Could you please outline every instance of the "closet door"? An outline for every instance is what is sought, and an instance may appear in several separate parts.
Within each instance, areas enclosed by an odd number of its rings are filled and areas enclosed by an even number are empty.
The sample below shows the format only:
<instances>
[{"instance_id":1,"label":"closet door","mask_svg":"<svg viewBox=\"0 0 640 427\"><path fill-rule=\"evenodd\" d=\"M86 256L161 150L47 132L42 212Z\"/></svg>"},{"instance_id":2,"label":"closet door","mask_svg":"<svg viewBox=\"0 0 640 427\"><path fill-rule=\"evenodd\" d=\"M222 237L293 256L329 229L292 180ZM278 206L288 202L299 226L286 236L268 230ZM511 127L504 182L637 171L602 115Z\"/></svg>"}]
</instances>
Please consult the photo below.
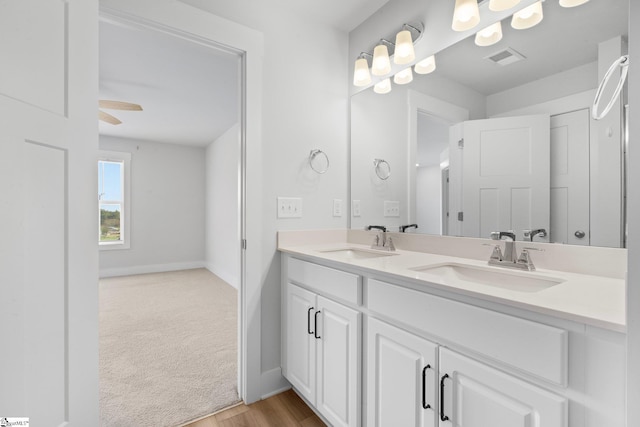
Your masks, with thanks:
<instances>
[{"instance_id":1,"label":"closet door","mask_svg":"<svg viewBox=\"0 0 640 427\"><path fill-rule=\"evenodd\" d=\"M367 326L367 426L384 427L388 426L423 427L432 427L436 425L436 415L438 404L436 382L437 378L437 345L431 342L373 318L369 318Z\"/></svg>"}]
</instances>

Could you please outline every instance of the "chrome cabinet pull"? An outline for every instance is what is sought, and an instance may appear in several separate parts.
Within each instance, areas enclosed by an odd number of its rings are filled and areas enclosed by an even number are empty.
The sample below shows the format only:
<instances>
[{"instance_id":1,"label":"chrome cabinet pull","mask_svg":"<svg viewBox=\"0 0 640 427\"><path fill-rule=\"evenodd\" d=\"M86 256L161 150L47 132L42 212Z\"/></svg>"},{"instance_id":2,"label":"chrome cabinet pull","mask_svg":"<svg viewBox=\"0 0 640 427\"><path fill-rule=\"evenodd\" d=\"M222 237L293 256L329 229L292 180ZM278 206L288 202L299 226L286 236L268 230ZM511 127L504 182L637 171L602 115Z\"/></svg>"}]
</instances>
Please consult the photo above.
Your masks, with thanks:
<instances>
[{"instance_id":1,"label":"chrome cabinet pull","mask_svg":"<svg viewBox=\"0 0 640 427\"><path fill-rule=\"evenodd\" d=\"M314 333L310 328L310 313L314 308L315 307L311 307L308 309L307 318L307 331L309 335L315 334Z\"/></svg>"},{"instance_id":2,"label":"chrome cabinet pull","mask_svg":"<svg viewBox=\"0 0 640 427\"><path fill-rule=\"evenodd\" d=\"M574 234L575 237L581 239L585 237L586 235L586 233L585 232L581 230L577 230Z\"/></svg>"},{"instance_id":3,"label":"chrome cabinet pull","mask_svg":"<svg viewBox=\"0 0 640 427\"><path fill-rule=\"evenodd\" d=\"M449 378L449 374L445 374L441 377L440 384L440 417L441 421L448 421L449 417L444 414L444 395L445 379Z\"/></svg>"},{"instance_id":4,"label":"chrome cabinet pull","mask_svg":"<svg viewBox=\"0 0 640 427\"><path fill-rule=\"evenodd\" d=\"M423 368L422 375L422 405L423 409L430 409L431 405L426 402L426 371L432 367L428 364Z\"/></svg>"}]
</instances>

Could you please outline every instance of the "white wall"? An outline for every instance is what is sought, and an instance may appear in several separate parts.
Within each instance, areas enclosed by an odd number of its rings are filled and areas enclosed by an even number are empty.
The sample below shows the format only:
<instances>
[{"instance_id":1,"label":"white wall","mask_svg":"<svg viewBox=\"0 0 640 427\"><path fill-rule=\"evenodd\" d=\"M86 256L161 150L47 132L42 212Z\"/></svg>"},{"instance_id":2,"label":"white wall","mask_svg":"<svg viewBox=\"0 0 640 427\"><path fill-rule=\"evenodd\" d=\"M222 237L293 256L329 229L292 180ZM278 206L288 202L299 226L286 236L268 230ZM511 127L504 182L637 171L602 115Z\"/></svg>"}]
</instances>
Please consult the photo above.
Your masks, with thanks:
<instances>
[{"instance_id":1,"label":"white wall","mask_svg":"<svg viewBox=\"0 0 640 427\"><path fill-rule=\"evenodd\" d=\"M240 155L240 128L237 123L206 148L206 200L205 223L206 235L205 254L206 268L237 289L240 287L240 237L239 220L240 186L239 177Z\"/></svg>"},{"instance_id":2,"label":"white wall","mask_svg":"<svg viewBox=\"0 0 640 427\"><path fill-rule=\"evenodd\" d=\"M203 267L205 256L205 149L168 144L109 137L100 137L100 150L131 152L132 157L131 164L131 214L130 249L100 251L100 277Z\"/></svg>"},{"instance_id":3,"label":"white wall","mask_svg":"<svg viewBox=\"0 0 640 427\"><path fill-rule=\"evenodd\" d=\"M429 166L417 168L416 173L416 219L420 228L416 231L420 233L440 235L442 232L441 211L442 213L441 193L442 179L440 165Z\"/></svg>"}]
</instances>

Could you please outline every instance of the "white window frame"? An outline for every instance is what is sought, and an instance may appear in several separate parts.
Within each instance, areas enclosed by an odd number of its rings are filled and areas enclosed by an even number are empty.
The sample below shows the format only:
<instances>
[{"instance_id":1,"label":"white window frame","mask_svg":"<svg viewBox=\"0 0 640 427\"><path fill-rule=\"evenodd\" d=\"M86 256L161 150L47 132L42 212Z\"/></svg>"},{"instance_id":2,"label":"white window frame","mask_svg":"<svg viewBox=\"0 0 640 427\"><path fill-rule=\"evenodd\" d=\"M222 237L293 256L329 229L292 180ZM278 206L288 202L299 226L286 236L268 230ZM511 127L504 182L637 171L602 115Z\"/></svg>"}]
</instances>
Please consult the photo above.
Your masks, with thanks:
<instances>
[{"instance_id":1,"label":"white window frame","mask_svg":"<svg viewBox=\"0 0 640 427\"><path fill-rule=\"evenodd\" d=\"M119 162L123 163L122 184L122 201L116 201L122 204L120 222L121 220L121 240L117 241L100 242L98 237L99 250L117 250L130 249L131 223L130 207L131 183L131 153L127 152L105 151L100 150L99 153L98 162L103 161ZM98 192L98 234L100 231L100 204L110 202L100 200L100 195Z\"/></svg>"}]
</instances>

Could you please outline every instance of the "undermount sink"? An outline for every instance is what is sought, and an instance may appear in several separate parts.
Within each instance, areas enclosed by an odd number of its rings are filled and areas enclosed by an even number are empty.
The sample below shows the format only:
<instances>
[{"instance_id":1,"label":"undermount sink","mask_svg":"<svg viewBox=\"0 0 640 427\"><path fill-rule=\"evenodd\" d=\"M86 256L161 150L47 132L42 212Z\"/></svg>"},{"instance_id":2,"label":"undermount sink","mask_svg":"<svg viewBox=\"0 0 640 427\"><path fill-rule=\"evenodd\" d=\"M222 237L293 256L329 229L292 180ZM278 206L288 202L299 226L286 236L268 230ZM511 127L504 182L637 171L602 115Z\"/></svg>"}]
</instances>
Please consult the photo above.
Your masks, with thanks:
<instances>
[{"instance_id":1,"label":"undermount sink","mask_svg":"<svg viewBox=\"0 0 640 427\"><path fill-rule=\"evenodd\" d=\"M347 259L364 259L384 257L395 255L397 253L389 252L384 252L380 251L363 249L359 248L342 248L338 249L333 249L318 251L325 254L337 255L342 258Z\"/></svg>"},{"instance_id":2,"label":"undermount sink","mask_svg":"<svg viewBox=\"0 0 640 427\"><path fill-rule=\"evenodd\" d=\"M489 286L513 291L533 293L544 290L563 282L564 280L558 278L540 275L538 273L526 272L517 272L509 270L502 270L492 267L471 266L455 263L447 263L428 266L411 268L411 270L427 275L439 277L447 284L463 283L468 284Z\"/></svg>"}]
</instances>

